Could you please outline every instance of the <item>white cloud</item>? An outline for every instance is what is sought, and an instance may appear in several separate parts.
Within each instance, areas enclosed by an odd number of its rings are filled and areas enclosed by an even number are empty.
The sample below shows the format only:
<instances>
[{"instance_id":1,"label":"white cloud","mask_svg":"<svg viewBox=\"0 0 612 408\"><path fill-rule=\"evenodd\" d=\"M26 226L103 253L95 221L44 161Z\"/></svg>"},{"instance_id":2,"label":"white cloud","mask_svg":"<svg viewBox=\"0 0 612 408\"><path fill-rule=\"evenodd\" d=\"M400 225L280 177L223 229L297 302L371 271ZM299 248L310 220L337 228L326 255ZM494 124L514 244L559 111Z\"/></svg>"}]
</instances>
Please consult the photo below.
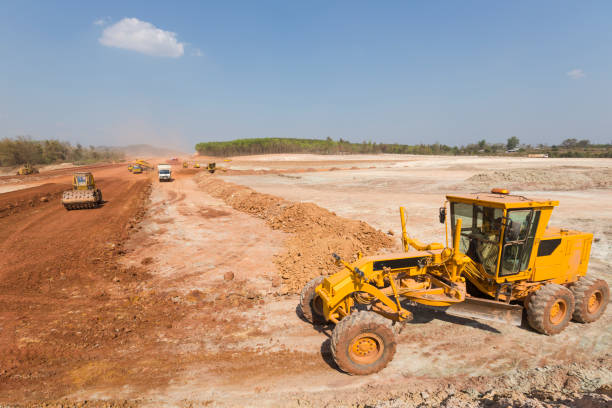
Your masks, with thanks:
<instances>
[{"instance_id":1,"label":"white cloud","mask_svg":"<svg viewBox=\"0 0 612 408\"><path fill-rule=\"evenodd\" d=\"M106 17L105 18L101 18L97 19L93 22L94 25L99 26L103 26L107 24L110 20L110 18Z\"/></svg>"},{"instance_id":2,"label":"white cloud","mask_svg":"<svg viewBox=\"0 0 612 408\"><path fill-rule=\"evenodd\" d=\"M201 57L204 55L200 49L196 48L191 52L191 54L192 56Z\"/></svg>"},{"instance_id":3,"label":"white cloud","mask_svg":"<svg viewBox=\"0 0 612 408\"><path fill-rule=\"evenodd\" d=\"M583 71L582 69L574 69L572 70L571 70L566 73L567 75L568 76L573 79L579 79L585 77L586 75Z\"/></svg>"},{"instance_id":4,"label":"white cloud","mask_svg":"<svg viewBox=\"0 0 612 408\"><path fill-rule=\"evenodd\" d=\"M124 18L118 22L104 29L103 33L99 40L100 43L106 46L136 51L148 55L154 56L178 58L184 54L184 44L177 41L177 37L176 33L159 29L150 23L142 21L136 18Z\"/></svg>"}]
</instances>

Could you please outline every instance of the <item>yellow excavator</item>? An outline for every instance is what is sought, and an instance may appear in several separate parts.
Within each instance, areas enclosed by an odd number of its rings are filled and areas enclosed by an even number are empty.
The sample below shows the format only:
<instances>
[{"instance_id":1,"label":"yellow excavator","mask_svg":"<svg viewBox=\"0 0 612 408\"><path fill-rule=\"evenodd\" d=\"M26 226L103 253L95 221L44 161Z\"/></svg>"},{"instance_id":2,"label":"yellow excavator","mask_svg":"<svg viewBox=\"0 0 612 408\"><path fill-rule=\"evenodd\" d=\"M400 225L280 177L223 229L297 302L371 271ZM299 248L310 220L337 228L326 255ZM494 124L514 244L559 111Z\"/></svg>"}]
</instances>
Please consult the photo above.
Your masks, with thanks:
<instances>
[{"instance_id":1,"label":"yellow excavator","mask_svg":"<svg viewBox=\"0 0 612 408\"><path fill-rule=\"evenodd\" d=\"M144 171L152 170L153 168L153 166L149 163L146 161L142 159L137 159L135 162L135 164L139 165L142 169Z\"/></svg>"},{"instance_id":2,"label":"yellow excavator","mask_svg":"<svg viewBox=\"0 0 612 408\"><path fill-rule=\"evenodd\" d=\"M341 270L332 275L313 279L301 290L300 307L303 317L314 323L332 323L331 348L333 357L340 369L350 374L365 375L382 370L393 357L396 347L395 332L391 324L412 320L412 313L405 306L412 302L445 310L448 314L520 325L524 308L530 326L536 331L550 336L565 330L571 319L580 323L594 322L603 314L610 299L610 291L606 281L586 274L594 235L565 228L547 227L553 210L560 202L546 199L530 199L520 195L510 195L506 189L494 189L489 193L447 195L445 205L439 209L440 222L446 226L446 245L439 243L424 244L407 236L405 211L400 206L403 252L364 257L350 263L332 254ZM447 204L450 208L452 247L448 242Z\"/></svg>"},{"instance_id":3,"label":"yellow excavator","mask_svg":"<svg viewBox=\"0 0 612 408\"><path fill-rule=\"evenodd\" d=\"M78 172L73 175L73 181L71 190L64 191L62 198L62 203L67 210L81 209L94 208L99 206L102 202L102 193L96 186L93 174L89 172Z\"/></svg>"}]
</instances>

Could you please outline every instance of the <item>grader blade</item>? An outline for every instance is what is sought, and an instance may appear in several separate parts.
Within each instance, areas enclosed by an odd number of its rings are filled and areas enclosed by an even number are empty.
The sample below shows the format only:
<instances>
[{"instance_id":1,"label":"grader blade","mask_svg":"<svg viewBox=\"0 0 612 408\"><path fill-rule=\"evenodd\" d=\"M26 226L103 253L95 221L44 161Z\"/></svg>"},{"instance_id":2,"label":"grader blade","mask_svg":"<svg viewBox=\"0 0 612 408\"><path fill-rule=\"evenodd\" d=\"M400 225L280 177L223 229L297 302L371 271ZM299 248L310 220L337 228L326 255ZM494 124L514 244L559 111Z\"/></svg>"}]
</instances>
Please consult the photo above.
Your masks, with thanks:
<instances>
[{"instance_id":1,"label":"grader blade","mask_svg":"<svg viewBox=\"0 0 612 408\"><path fill-rule=\"evenodd\" d=\"M500 322L520 326L522 322L522 317L523 307L519 305L506 304L506 303L497 301L470 297L466 297L465 301L452 305L446 309L446 313L454 316L478 319L495 322Z\"/></svg>"}]
</instances>

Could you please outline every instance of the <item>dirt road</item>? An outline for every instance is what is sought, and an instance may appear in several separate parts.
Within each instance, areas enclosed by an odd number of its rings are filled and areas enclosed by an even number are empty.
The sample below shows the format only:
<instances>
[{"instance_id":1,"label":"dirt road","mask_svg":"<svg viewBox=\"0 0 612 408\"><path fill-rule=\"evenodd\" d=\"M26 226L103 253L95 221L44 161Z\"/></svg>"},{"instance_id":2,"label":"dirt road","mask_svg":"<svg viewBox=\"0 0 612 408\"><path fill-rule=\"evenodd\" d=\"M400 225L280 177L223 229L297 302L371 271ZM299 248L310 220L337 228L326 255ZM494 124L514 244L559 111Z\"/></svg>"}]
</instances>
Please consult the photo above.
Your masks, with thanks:
<instances>
[{"instance_id":1,"label":"dirt road","mask_svg":"<svg viewBox=\"0 0 612 408\"><path fill-rule=\"evenodd\" d=\"M79 362L88 361L108 352L109 345L106 339L115 335L108 332L109 314L114 306L112 299L126 285L138 279L138 272L118 269L113 260L120 253L123 242L141 214L149 180L145 177L128 177L117 168L109 168L96 172L98 186L103 191L105 202L101 208L89 210L65 211L56 192L70 188L70 184L52 183L30 189L0 195L0 203L9 204L15 200L13 207L19 207L19 211L6 213L0 220L0 311L0 395L13 400L29 397L57 396L58 390L70 390L70 382L62 377ZM25 206L18 206L23 198L28 196ZM43 386L46 381L54 381L54 386Z\"/></svg>"}]
</instances>

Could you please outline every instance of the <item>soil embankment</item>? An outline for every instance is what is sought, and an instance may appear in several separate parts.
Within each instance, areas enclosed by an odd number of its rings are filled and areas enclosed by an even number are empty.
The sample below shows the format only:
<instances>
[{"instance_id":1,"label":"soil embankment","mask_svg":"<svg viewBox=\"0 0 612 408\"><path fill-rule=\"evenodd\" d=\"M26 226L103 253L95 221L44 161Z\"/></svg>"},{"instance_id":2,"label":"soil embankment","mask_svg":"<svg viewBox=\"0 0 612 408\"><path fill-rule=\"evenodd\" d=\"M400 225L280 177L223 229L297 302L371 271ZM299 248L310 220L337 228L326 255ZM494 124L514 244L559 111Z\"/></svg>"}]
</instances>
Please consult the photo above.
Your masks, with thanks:
<instances>
[{"instance_id":1,"label":"soil embankment","mask_svg":"<svg viewBox=\"0 0 612 408\"><path fill-rule=\"evenodd\" d=\"M14 191L2 194L0 194L0 218L4 217L35 207L41 206L55 201L62 195L63 191L67 190L71 188L71 184L52 183L48 183L37 187Z\"/></svg>"},{"instance_id":2,"label":"soil embankment","mask_svg":"<svg viewBox=\"0 0 612 408\"><path fill-rule=\"evenodd\" d=\"M285 244L286 251L282 254L277 255L275 262L279 270L285 289L292 293L299 293L305 284L314 277L331 273L338 269L332 256L334 252L346 260L353 261L359 252L365 255L374 254L382 249L394 247L394 243L389 236L361 221L351 220L339 216L312 203L296 203L271 195L259 193L249 188L220 180L206 175L202 175L197 177L199 185L214 197L220 198L235 209L265 220L271 228L292 234Z\"/></svg>"}]
</instances>

